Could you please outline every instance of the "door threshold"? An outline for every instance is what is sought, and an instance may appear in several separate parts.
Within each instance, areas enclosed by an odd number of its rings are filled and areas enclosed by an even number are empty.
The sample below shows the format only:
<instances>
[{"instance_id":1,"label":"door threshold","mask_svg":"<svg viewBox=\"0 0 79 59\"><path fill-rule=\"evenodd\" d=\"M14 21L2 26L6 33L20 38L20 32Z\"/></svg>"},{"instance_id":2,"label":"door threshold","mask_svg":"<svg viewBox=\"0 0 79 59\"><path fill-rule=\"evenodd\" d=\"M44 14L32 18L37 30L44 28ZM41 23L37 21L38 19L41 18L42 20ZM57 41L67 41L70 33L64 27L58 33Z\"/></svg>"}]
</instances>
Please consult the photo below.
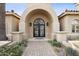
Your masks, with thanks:
<instances>
[{"instance_id":1,"label":"door threshold","mask_svg":"<svg viewBox=\"0 0 79 59\"><path fill-rule=\"evenodd\" d=\"M44 38L30 38L32 39L28 39L28 41L48 41L48 39Z\"/></svg>"},{"instance_id":2,"label":"door threshold","mask_svg":"<svg viewBox=\"0 0 79 59\"><path fill-rule=\"evenodd\" d=\"M35 37L35 39L44 39L44 37Z\"/></svg>"}]
</instances>

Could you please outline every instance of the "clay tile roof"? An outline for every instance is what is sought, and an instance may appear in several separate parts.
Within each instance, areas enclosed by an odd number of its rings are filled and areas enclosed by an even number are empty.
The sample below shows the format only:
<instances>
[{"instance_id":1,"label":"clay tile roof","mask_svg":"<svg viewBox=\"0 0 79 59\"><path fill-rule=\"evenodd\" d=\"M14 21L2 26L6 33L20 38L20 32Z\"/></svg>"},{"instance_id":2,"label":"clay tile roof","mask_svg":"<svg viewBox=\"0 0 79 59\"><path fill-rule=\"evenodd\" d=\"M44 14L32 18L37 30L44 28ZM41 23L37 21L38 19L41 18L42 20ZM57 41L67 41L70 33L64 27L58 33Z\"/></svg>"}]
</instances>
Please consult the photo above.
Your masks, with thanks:
<instances>
[{"instance_id":1,"label":"clay tile roof","mask_svg":"<svg viewBox=\"0 0 79 59\"><path fill-rule=\"evenodd\" d=\"M14 10L10 10L12 11L7 11L5 12L7 16L8 15L12 15L20 19L21 16L14 12Z\"/></svg>"},{"instance_id":2,"label":"clay tile roof","mask_svg":"<svg viewBox=\"0 0 79 59\"><path fill-rule=\"evenodd\" d=\"M77 10L71 10L65 9L65 11L61 13L58 17L59 18L63 17L64 15L71 14L79 14L79 11Z\"/></svg>"},{"instance_id":3,"label":"clay tile roof","mask_svg":"<svg viewBox=\"0 0 79 59\"><path fill-rule=\"evenodd\" d=\"M71 10L65 9L65 12L79 12L78 10Z\"/></svg>"}]
</instances>

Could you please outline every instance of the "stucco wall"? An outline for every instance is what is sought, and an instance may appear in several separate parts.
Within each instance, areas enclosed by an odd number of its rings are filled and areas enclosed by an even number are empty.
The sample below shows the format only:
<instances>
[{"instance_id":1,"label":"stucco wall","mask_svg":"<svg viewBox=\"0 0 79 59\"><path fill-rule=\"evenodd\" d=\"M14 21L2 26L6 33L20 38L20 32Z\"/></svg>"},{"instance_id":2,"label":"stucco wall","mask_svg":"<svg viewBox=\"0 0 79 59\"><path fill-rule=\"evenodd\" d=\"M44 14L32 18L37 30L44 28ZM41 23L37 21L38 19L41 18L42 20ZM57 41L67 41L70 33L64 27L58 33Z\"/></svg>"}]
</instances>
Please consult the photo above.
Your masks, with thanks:
<instances>
[{"instance_id":1,"label":"stucco wall","mask_svg":"<svg viewBox=\"0 0 79 59\"><path fill-rule=\"evenodd\" d=\"M18 26L19 28L19 19L13 16L12 25L12 31L18 31L19 30Z\"/></svg>"},{"instance_id":2,"label":"stucco wall","mask_svg":"<svg viewBox=\"0 0 79 59\"><path fill-rule=\"evenodd\" d=\"M6 35L11 33L12 31L12 16L6 16L5 18L6 30Z\"/></svg>"},{"instance_id":3,"label":"stucco wall","mask_svg":"<svg viewBox=\"0 0 79 59\"><path fill-rule=\"evenodd\" d=\"M64 26L65 22L65 18L64 20L65 17L61 17L63 18L59 19L60 27L60 31L64 31L65 30Z\"/></svg>"},{"instance_id":4,"label":"stucco wall","mask_svg":"<svg viewBox=\"0 0 79 59\"><path fill-rule=\"evenodd\" d=\"M17 26L19 22L19 18L14 17L16 16L10 15L6 15L5 19L6 29L6 35L11 34L11 32L16 31L17 31Z\"/></svg>"},{"instance_id":5,"label":"stucco wall","mask_svg":"<svg viewBox=\"0 0 79 59\"><path fill-rule=\"evenodd\" d=\"M66 31L70 33L72 33L72 20L78 19L79 21L79 15L73 15L75 14L71 15L67 15L60 19L62 30ZM62 22L62 20L63 20L63 21Z\"/></svg>"}]
</instances>

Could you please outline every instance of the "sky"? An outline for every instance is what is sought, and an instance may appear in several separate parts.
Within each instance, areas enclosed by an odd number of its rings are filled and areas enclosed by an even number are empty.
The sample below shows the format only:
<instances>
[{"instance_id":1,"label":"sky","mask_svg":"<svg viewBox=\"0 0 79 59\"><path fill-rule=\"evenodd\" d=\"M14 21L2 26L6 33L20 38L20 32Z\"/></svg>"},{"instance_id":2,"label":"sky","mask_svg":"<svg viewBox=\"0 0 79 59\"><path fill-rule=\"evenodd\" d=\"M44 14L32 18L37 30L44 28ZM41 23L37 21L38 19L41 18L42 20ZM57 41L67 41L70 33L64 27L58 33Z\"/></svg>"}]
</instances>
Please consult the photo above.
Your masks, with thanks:
<instances>
[{"instance_id":1,"label":"sky","mask_svg":"<svg viewBox=\"0 0 79 59\"><path fill-rule=\"evenodd\" d=\"M75 4L73 3L52 3L51 6L52 10L53 8L54 10L55 11L57 15L59 15L66 9L71 10L75 10ZM20 15L22 15L23 11L26 9L27 5L26 3L6 3L6 11L9 11L13 10Z\"/></svg>"}]
</instances>

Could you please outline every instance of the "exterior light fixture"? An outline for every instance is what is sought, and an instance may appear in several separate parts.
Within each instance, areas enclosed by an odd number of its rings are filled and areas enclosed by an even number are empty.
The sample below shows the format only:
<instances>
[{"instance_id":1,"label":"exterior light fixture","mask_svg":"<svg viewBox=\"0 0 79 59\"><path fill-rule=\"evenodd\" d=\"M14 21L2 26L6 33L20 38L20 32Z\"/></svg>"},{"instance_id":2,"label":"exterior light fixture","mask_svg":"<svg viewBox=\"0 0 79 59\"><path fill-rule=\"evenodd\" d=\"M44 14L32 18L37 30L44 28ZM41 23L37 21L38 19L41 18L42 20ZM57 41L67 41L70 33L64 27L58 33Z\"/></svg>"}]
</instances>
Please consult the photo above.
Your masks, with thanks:
<instances>
[{"instance_id":1,"label":"exterior light fixture","mask_svg":"<svg viewBox=\"0 0 79 59\"><path fill-rule=\"evenodd\" d=\"M32 23L30 21L29 26L32 26Z\"/></svg>"},{"instance_id":2,"label":"exterior light fixture","mask_svg":"<svg viewBox=\"0 0 79 59\"><path fill-rule=\"evenodd\" d=\"M47 21L46 25L48 26L49 25Z\"/></svg>"}]
</instances>

